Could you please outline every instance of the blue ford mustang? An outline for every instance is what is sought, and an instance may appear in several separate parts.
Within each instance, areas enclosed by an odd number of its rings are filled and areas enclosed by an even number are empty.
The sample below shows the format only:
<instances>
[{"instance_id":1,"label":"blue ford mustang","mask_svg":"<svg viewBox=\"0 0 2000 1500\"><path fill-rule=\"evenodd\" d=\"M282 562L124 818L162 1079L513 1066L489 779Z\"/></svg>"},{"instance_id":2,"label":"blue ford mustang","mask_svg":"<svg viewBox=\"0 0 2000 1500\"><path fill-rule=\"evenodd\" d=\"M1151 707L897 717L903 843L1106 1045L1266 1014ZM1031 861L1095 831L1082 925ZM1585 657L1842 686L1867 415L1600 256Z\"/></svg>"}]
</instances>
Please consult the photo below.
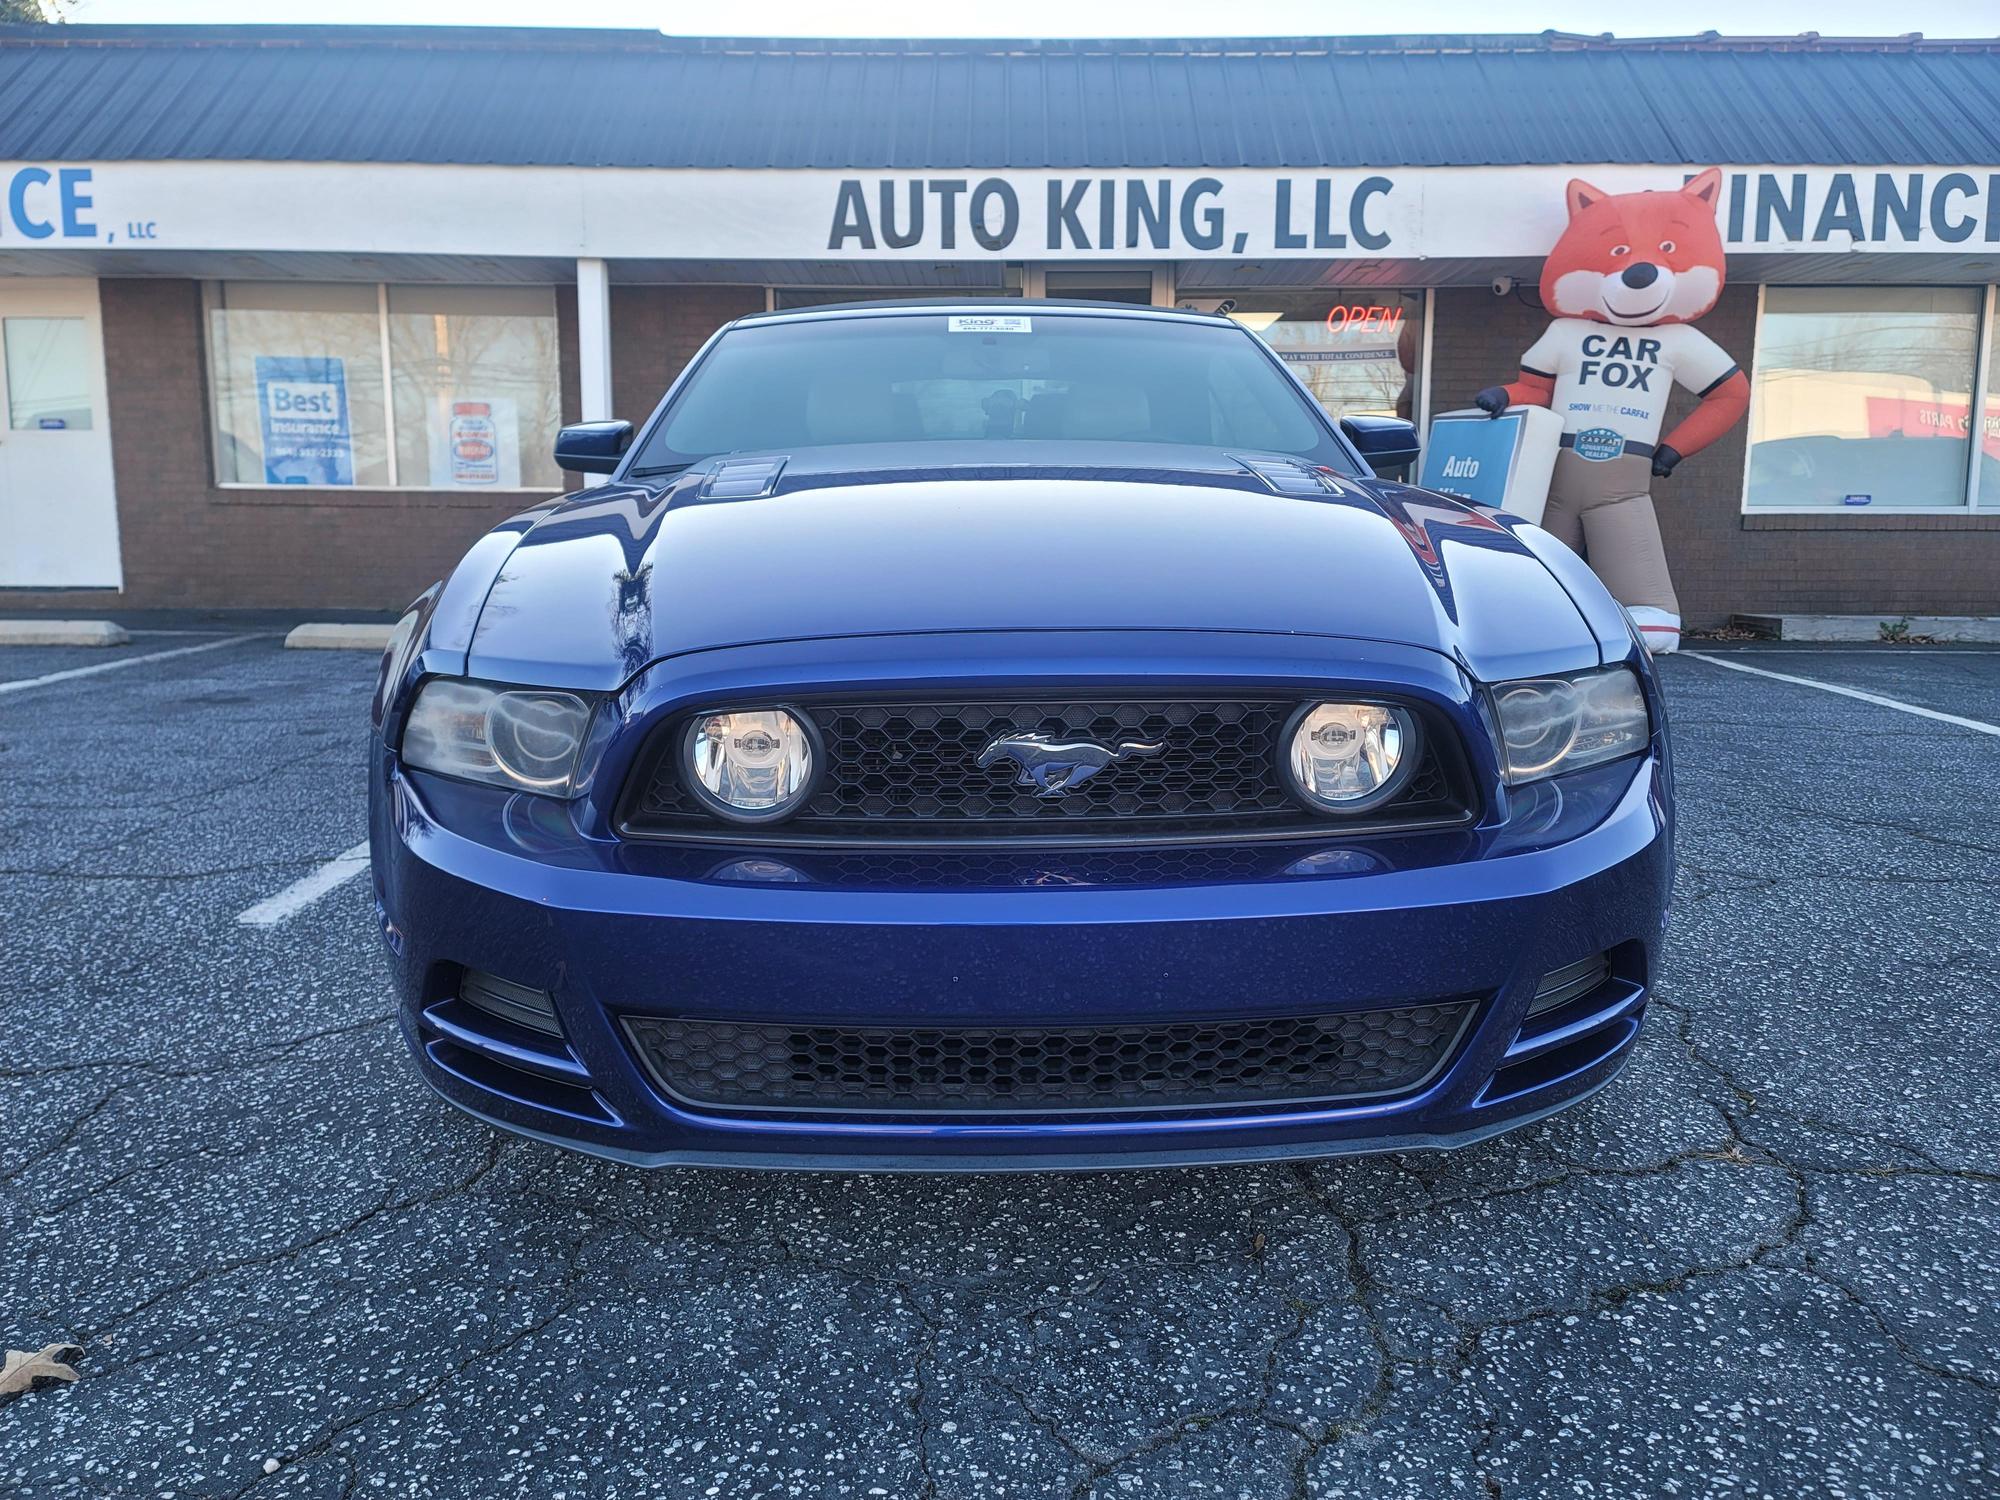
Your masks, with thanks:
<instances>
[{"instance_id":1,"label":"blue ford mustang","mask_svg":"<svg viewBox=\"0 0 2000 1500\"><path fill-rule=\"evenodd\" d=\"M1300 1157L1468 1143L1574 1103L1614 1076L1641 1026L1669 898L1672 818L1666 721L1648 660L1620 609L1572 553L1517 519L1373 476L1413 456L1413 430L1385 419L1331 423L1262 340L1227 320L1167 311L1017 302L883 305L746 317L710 341L643 427L599 422L563 430L561 464L608 478L499 525L403 618L385 658L374 710L370 814L376 901L419 1071L445 1099L500 1127L630 1162L862 1168L1045 1168Z\"/></svg>"}]
</instances>

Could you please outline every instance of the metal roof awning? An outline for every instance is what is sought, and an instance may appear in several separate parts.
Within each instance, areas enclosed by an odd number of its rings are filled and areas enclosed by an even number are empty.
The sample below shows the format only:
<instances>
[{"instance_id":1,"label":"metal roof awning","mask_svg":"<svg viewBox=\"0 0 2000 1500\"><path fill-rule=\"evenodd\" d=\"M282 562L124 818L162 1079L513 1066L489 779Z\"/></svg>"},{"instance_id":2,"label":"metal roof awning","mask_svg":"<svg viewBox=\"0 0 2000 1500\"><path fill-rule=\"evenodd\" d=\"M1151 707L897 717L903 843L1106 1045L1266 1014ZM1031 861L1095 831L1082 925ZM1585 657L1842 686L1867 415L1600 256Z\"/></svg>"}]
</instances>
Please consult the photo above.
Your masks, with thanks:
<instances>
[{"instance_id":1,"label":"metal roof awning","mask_svg":"<svg viewBox=\"0 0 2000 1500\"><path fill-rule=\"evenodd\" d=\"M2000 162L2000 40L1680 37L1633 41L1565 35L1090 41L862 41L669 38L648 32L480 28L184 27L0 27L0 161L303 161L676 169L975 170L1513 166L1562 163L1938 165Z\"/></svg>"}]
</instances>

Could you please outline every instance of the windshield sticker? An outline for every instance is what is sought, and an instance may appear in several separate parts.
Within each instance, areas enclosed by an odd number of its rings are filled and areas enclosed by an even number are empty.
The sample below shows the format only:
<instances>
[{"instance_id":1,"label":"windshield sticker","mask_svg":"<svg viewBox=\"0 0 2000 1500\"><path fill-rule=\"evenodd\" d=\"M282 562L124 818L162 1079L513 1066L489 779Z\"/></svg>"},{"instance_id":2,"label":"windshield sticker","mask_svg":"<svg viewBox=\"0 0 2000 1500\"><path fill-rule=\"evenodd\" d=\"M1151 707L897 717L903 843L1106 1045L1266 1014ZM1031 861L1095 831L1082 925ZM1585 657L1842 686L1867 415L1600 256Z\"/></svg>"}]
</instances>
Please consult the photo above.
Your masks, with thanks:
<instances>
[{"instance_id":1,"label":"windshield sticker","mask_svg":"<svg viewBox=\"0 0 2000 1500\"><path fill-rule=\"evenodd\" d=\"M1031 333L1031 317L1016 315L950 315L948 319L948 331L952 333L1003 334Z\"/></svg>"}]
</instances>

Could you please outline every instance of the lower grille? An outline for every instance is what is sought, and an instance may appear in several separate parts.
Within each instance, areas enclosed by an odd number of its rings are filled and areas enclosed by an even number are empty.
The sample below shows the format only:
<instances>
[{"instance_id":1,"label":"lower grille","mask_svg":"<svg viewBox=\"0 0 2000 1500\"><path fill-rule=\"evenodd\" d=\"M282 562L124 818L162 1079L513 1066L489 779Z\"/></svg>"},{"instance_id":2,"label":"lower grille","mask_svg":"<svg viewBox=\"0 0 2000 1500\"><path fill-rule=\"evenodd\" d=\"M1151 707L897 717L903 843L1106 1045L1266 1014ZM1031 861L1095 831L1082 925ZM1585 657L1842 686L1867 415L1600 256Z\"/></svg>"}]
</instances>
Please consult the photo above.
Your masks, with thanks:
<instances>
[{"instance_id":1,"label":"lower grille","mask_svg":"<svg viewBox=\"0 0 2000 1500\"><path fill-rule=\"evenodd\" d=\"M1163 1110L1362 1099L1414 1090L1441 1071L1476 1007L1466 1000L1326 1016L1081 1028L831 1026L629 1017L624 1025L655 1082L682 1102L728 1109L916 1114L1034 1114Z\"/></svg>"}]
</instances>

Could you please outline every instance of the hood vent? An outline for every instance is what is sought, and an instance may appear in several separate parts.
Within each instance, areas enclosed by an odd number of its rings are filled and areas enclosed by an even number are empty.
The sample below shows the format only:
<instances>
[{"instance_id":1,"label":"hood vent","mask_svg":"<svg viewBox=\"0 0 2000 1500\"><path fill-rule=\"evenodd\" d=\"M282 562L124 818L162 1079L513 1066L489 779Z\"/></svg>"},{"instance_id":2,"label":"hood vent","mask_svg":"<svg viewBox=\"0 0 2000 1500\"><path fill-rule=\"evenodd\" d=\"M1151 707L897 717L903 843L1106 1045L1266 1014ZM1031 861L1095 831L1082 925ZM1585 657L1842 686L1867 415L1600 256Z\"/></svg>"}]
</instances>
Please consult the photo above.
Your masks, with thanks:
<instances>
[{"instance_id":1,"label":"hood vent","mask_svg":"<svg viewBox=\"0 0 2000 1500\"><path fill-rule=\"evenodd\" d=\"M750 459L724 460L709 474L700 487L699 496L703 499L737 499L766 497L773 493L787 462L786 457L773 459Z\"/></svg>"},{"instance_id":2,"label":"hood vent","mask_svg":"<svg viewBox=\"0 0 2000 1500\"><path fill-rule=\"evenodd\" d=\"M1291 458L1231 455L1276 493L1309 498L1318 498L1336 491L1332 479L1332 471Z\"/></svg>"}]
</instances>

